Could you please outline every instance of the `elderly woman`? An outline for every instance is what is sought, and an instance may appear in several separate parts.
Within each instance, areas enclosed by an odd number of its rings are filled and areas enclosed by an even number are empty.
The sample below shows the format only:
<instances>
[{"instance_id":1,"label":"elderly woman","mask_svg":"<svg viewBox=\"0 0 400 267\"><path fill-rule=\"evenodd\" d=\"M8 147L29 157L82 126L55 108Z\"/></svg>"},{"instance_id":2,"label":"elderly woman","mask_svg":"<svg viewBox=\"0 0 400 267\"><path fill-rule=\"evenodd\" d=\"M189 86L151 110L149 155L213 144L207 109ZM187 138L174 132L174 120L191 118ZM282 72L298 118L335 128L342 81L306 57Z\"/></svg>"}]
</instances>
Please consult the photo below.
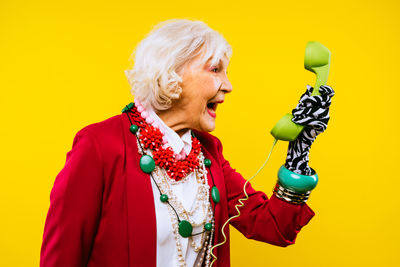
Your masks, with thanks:
<instances>
[{"instance_id":1,"label":"elderly woman","mask_svg":"<svg viewBox=\"0 0 400 267\"><path fill-rule=\"evenodd\" d=\"M83 128L75 136L72 148L67 154L65 166L57 176L50 197L51 202L46 221L42 246L40 263L42 267L57 266L123 267L144 266L152 267L193 266L209 266L212 260L211 248L224 240L221 228L230 216L236 215L235 205L244 197L243 186L245 182L242 176L233 169L223 155L221 141L208 133L215 129L217 106L224 102L226 94L232 92L232 86L227 76L227 71L232 49L222 36L200 21L174 20L163 24L150 33L137 47L134 68L126 72L136 101L125 106L121 114ZM276 191L270 199L262 192L256 191L248 184L247 191L249 198L241 210L241 216L231 221L232 225L247 237L280 246L287 246L294 243L297 233L315 214L303 201L285 196ZM303 134L295 141L290 143L285 166L288 170L305 175L312 175L313 170L308 167L308 151L317 134L325 130L329 117L330 97L334 95L330 87L325 86L320 89L321 97L310 97L311 87L304 93L294 113L297 120L307 126ZM227 243L212 250L218 259L212 266L230 266L229 243L229 228L225 228ZM311 117L310 113L323 115Z\"/></svg>"}]
</instances>

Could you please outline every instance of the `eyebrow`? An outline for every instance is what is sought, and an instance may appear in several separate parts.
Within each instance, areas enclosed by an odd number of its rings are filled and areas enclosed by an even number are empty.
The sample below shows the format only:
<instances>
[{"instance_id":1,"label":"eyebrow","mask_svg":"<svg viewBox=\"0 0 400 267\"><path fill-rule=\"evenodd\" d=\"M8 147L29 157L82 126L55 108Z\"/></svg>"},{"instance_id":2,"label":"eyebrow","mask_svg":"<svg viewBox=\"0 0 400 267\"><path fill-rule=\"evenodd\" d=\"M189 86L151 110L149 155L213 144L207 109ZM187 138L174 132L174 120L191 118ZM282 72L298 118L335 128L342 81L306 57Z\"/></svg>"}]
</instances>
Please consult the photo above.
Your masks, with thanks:
<instances>
[{"instance_id":1,"label":"eyebrow","mask_svg":"<svg viewBox=\"0 0 400 267\"><path fill-rule=\"evenodd\" d=\"M216 64L219 66L221 66L225 68L228 67L223 63L225 62L221 59L219 59L219 60Z\"/></svg>"},{"instance_id":2,"label":"eyebrow","mask_svg":"<svg viewBox=\"0 0 400 267\"><path fill-rule=\"evenodd\" d=\"M227 65L225 65L223 60L221 59L219 59L216 63L217 66L221 66L226 69L227 69ZM208 59L205 63L206 64L210 64L210 60L211 62L213 58L212 57Z\"/></svg>"}]
</instances>

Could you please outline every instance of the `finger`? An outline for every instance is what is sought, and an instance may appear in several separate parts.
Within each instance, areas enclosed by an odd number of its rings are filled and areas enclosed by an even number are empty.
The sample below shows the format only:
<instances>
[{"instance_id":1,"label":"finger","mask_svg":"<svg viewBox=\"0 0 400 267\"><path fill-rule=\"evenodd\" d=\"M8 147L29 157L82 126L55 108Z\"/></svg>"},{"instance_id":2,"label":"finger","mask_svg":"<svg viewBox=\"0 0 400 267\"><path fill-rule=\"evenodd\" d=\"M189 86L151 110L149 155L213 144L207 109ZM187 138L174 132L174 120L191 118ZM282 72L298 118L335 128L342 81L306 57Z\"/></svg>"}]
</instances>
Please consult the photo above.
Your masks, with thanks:
<instances>
[{"instance_id":1,"label":"finger","mask_svg":"<svg viewBox=\"0 0 400 267\"><path fill-rule=\"evenodd\" d=\"M322 132L327 128L327 124L320 120L314 119L309 122L308 127L310 127L318 131Z\"/></svg>"},{"instance_id":2,"label":"finger","mask_svg":"<svg viewBox=\"0 0 400 267\"><path fill-rule=\"evenodd\" d=\"M328 108L330 106L331 102L331 97L327 95L316 95L308 98L303 101L303 105L307 107L311 107L311 106Z\"/></svg>"},{"instance_id":3,"label":"finger","mask_svg":"<svg viewBox=\"0 0 400 267\"><path fill-rule=\"evenodd\" d=\"M308 116L313 113L314 110L315 112L315 107L313 110L313 107L301 107L303 108L295 109L292 111L293 116Z\"/></svg>"},{"instance_id":4,"label":"finger","mask_svg":"<svg viewBox=\"0 0 400 267\"><path fill-rule=\"evenodd\" d=\"M329 109L318 108L314 110L313 110L309 116L317 120L323 120L329 118Z\"/></svg>"},{"instance_id":5,"label":"finger","mask_svg":"<svg viewBox=\"0 0 400 267\"><path fill-rule=\"evenodd\" d=\"M307 124L315 118L311 118L313 117L306 115L308 114L300 114L298 115L294 115L292 119L293 122L297 124L303 125L309 125Z\"/></svg>"},{"instance_id":6,"label":"finger","mask_svg":"<svg viewBox=\"0 0 400 267\"><path fill-rule=\"evenodd\" d=\"M301 96L296 107L298 110L298 108L302 108L304 104L304 103L306 100L307 99L312 95L313 87L309 85L306 85L306 90Z\"/></svg>"},{"instance_id":7,"label":"finger","mask_svg":"<svg viewBox=\"0 0 400 267\"><path fill-rule=\"evenodd\" d=\"M303 113L298 114L294 114L292 120L293 122L298 124L307 126L318 127L319 123L324 124L326 129L326 127L330 118L329 114L329 110L321 109L317 109L319 110L316 110L312 113L307 114Z\"/></svg>"},{"instance_id":8,"label":"finger","mask_svg":"<svg viewBox=\"0 0 400 267\"><path fill-rule=\"evenodd\" d=\"M302 105L302 106L299 105L294 109L292 111L293 116L305 115L309 116L313 116L314 118L318 118L323 117L328 114L329 114L329 103L325 103L325 101L321 101L323 102L321 103L315 99L310 99L309 101L308 99L306 105Z\"/></svg>"},{"instance_id":9,"label":"finger","mask_svg":"<svg viewBox=\"0 0 400 267\"><path fill-rule=\"evenodd\" d=\"M307 84L307 88L305 92L301 95L299 101L297 102L301 103L306 99L311 96L312 88L311 86L308 85ZM311 91L310 88L310 86L311 87Z\"/></svg>"},{"instance_id":10,"label":"finger","mask_svg":"<svg viewBox=\"0 0 400 267\"><path fill-rule=\"evenodd\" d=\"M320 94L322 95L326 95L330 97L333 97L335 93L332 87L325 85L321 85L319 89Z\"/></svg>"}]
</instances>

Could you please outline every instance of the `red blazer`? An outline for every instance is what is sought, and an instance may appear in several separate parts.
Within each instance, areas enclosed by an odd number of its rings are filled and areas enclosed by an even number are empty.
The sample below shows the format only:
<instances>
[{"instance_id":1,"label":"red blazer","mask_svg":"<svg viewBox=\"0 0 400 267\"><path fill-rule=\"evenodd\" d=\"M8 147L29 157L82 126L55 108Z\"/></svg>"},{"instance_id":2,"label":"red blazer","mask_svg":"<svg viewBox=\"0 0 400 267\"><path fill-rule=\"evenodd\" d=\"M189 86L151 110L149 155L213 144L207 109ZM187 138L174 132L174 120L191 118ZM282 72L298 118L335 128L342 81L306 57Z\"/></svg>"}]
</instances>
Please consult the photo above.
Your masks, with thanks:
<instances>
[{"instance_id":1,"label":"red blazer","mask_svg":"<svg viewBox=\"0 0 400 267\"><path fill-rule=\"evenodd\" d=\"M103 121L89 125L79 131L74 138L72 149L67 154L65 166L57 176L50 197L50 206L45 223L40 263L41 267L76 267L80 266L99 267L156 267L156 220L153 195L149 175L141 171L139 164L139 154L135 137L129 130L130 123L126 114L120 114ZM314 212L305 204L297 205L287 203L273 196L269 199L263 192L254 190L249 184L247 191L250 197L241 210L242 215L231 222L233 226L248 238L270 243L279 246L287 246L294 243L297 233L314 216ZM215 244L223 240L221 229L224 222L231 216L236 214L235 206L238 199L244 197L243 188L245 181L241 175L231 168L229 162L223 158L221 141L208 133L193 131L201 143L204 156L212 160L211 171L220 193L220 201L215 208ZM229 234L229 227L225 227L228 238L227 243L213 250L218 258L214 266L223 267L230 267ZM208 173L208 181L212 187L212 178Z\"/></svg>"}]
</instances>

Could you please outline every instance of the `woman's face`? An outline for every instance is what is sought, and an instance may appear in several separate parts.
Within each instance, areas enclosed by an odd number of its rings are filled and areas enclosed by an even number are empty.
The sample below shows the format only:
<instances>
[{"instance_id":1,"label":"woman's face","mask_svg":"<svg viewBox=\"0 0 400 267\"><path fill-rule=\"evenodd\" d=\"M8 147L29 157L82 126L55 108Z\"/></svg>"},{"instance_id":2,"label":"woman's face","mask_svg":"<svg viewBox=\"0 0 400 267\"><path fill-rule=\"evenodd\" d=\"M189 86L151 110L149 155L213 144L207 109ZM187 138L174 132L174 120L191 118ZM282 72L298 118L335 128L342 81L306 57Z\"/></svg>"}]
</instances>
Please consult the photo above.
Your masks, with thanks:
<instances>
[{"instance_id":1,"label":"woman's face","mask_svg":"<svg viewBox=\"0 0 400 267\"><path fill-rule=\"evenodd\" d=\"M186 64L180 74L182 78L182 82L180 85L182 89L181 97L174 106L180 109L187 121L189 128L209 132L215 129L216 112L217 106L224 102L225 94L232 91L232 86L227 76L227 69L229 62L228 58L225 56L218 62L214 65L211 65L211 59L204 63L202 63L203 52L201 54L190 61Z\"/></svg>"}]
</instances>

